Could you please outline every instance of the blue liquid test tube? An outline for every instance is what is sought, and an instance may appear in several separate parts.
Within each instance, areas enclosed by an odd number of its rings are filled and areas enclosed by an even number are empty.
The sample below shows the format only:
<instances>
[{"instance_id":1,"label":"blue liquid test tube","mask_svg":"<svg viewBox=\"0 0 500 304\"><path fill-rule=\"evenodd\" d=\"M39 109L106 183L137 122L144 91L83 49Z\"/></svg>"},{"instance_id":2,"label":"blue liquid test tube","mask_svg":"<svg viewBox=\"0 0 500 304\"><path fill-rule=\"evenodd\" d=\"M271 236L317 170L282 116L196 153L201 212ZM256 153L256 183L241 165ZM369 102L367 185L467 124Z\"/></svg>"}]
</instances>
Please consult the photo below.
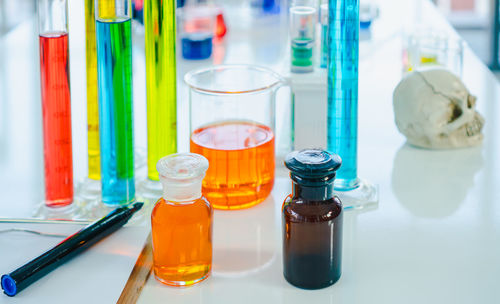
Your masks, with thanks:
<instances>
[{"instance_id":1,"label":"blue liquid test tube","mask_svg":"<svg viewBox=\"0 0 500 304\"><path fill-rule=\"evenodd\" d=\"M99 123L101 167L102 200L105 205L113 205L128 204L135 199L134 170L133 137L132 69L131 20L131 0L96 0L96 29L98 76L99 108Z\"/></svg>"},{"instance_id":2,"label":"blue liquid test tube","mask_svg":"<svg viewBox=\"0 0 500 304\"><path fill-rule=\"evenodd\" d=\"M337 177L334 185L338 195L344 204L344 208L363 208L369 204L378 202L378 192L376 186L358 178L357 171L358 101L358 74L359 52L359 0L329 0L328 35L328 60L327 64L328 82L327 151L340 155L342 159L342 166L337 172Z\"/></svg>"}]
</instances>

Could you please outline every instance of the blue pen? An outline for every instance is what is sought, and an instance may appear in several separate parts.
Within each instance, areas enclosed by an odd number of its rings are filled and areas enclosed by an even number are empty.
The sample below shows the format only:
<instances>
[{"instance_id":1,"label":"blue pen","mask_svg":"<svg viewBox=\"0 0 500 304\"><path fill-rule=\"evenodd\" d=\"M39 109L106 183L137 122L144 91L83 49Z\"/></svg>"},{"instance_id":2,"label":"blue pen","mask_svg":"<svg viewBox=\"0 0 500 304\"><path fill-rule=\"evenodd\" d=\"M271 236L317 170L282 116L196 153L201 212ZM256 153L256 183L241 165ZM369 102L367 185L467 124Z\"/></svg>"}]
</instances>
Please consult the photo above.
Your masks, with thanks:
<instances>
[{"instance_id":1,"label":"blue pen","mask_svg":"<svg viewBox=\"0 0 500 304\"><path fill-rule=\"evenodd\" d=\"M138 211L142 208L143 203L136 203L129 207L121 207L114 210L103 218L72 235L53 248L12 272L1 277L1 286L7 296L14 296L42 277L70 259L120 228Z\"/></svg>"}]
</instances>

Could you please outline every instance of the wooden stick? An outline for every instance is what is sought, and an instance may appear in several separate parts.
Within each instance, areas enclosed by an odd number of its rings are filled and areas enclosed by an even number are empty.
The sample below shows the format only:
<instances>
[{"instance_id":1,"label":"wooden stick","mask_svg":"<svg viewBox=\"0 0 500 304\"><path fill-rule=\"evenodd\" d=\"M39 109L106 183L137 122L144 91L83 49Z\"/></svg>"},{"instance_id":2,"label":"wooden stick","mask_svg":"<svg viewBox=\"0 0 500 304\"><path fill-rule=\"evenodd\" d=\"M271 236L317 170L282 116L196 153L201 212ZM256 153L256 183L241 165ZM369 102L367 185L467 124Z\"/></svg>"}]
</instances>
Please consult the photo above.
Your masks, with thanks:
<instances>
[{"instance_id":1,"label":"wooden stick","mask_svg":"<svg viewBox=\"0 0 500 304\"><path fill-rule=\"evenodd\" d=\"M152 268L153 263L152 254L152 250L151 233L149 233L144 246L129 277L129 278L116 304L135 304L137 301L142 290L150 275Z\"/></svg>"}]
</instances>

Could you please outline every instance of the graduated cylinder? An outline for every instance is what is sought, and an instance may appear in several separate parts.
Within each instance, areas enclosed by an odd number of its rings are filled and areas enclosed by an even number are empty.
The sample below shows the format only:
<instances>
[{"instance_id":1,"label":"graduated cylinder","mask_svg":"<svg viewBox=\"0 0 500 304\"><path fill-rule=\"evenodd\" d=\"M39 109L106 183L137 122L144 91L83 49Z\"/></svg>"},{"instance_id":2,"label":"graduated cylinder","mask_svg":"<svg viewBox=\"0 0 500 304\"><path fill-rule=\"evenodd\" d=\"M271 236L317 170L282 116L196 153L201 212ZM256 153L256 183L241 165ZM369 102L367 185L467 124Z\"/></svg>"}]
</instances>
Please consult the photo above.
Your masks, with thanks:
<instances>
[{"instance_id":1,"label":"graduated cylinder","mask_svg":"<svg viewBox=\"0 0 500 304\"><path fill-rule=\"evenodd\" d=\"M359 0L330 0L329 4L328 55L328 128L327 147L328 151L338 154L342 159L343 164L338 172L335 187L341 190L350 190L359 186L359 181L357 177L357 138L358 116L358 67L359 45Z\"/></svg>"},{"instance_id":2,"label":"graduated cylinder","mask_svg":"<svg viewBox=\"0 0 500 304\"><path fill-rule=\"evenodd\" d=\"M67 19L67 0L38 0L38 7L41 86L43 122L44 160L45 176L45 201L47 206L53 207L68 206L73 200L73 177L72 154L71 113L69 70L68 32Z\"/></svg>"},{"instance_id":3,"label":"graduated cylinder","mask_svg":"<svg viewBox=\"0 0 500 304\"><path fill-rule=\"evenodd\" d=\"M175 26L175 0L145 0L144 6L146 68L147 106L148 170L148 179L158 181L159 176L155 166L161 157L177 152L176 79Z\"/></svg>"},{"instance_id":4,"label":"graduated cylinder","mask_svg":"<svg viewBox=\"0 0 500 304\"><path fill-rule=\"evenodd\" d=\"M88 177L93 180L97 180L100 179L100 162L99 139L99 124L98 101L97 74L97 61L96 38L95 4L95 0L85 0L85 16L86 38L86 62L87 96L87 132L88 154Z\"/></svg>"},{"instance_id":5,"label":"graduated cylinder","mask_svg":"<svg viewBox=\"0 0 500 304\"><path fill-rule=\"evenodd\" d=\"M101 167L102 201L107 205L125 204L133 201L135 196L134 175L133 134L132 68L131 23L131 0L96 0L96 24L99 102L99 118Z\"/></svg>"}]
</instances>

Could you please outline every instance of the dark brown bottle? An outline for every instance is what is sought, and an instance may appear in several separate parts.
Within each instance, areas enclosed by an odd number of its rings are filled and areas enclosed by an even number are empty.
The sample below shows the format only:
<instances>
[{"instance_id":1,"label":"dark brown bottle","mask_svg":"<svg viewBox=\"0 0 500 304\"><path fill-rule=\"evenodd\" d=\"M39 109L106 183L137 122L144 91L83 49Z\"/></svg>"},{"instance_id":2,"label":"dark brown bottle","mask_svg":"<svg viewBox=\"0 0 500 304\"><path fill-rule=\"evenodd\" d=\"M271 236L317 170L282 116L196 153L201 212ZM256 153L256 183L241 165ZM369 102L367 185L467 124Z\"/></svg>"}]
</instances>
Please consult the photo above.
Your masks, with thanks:
<instances>
[{"instance_id":1,"label":"dark brown bottle","mask_svg":"<svg viewBox=\"0 0 500 304\"><path fill-rule=\"evenodd\" d=\"M290 176L292 180L292 194L285 199L282 210L283 226L283 255L284 277L288 282L297 287L307 289L317 289L327 287L337 282L341 275L342 231L342 203L334 194L333 187L336 171L341 165L340 157L322 150L316 150L312 149L289 153L285 161L286 167L291 171Z\"/></svg>"}]
</instances>

